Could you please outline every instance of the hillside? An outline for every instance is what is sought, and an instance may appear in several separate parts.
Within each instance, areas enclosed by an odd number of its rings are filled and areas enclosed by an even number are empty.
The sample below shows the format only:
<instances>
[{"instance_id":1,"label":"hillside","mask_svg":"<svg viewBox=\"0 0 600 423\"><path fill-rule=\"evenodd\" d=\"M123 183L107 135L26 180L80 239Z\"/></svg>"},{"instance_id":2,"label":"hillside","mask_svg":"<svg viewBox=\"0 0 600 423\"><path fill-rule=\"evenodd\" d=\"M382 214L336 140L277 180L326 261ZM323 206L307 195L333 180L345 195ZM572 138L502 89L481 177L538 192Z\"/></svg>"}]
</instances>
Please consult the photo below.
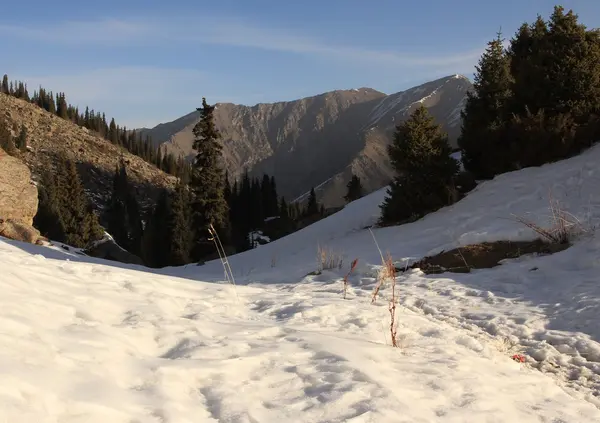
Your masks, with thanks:
<instances>
[{"instance_id":1,"label":"hillside","mask_svg":"<svg viewBox=\"0 0 600 423\"><path fill-rule=\"evenodd\" d=\"M112 178L119 158L122 157L126 160L129 179L135 188L138 201L144 210L153 205L159 188L172 188L175 183L175 178L165 173L136 156L98 136L85 128L76 125L23 100L0 93L0 115L7 120L9 127L20 128L23 124L27 129L29 151L23 154L23 158L34 174L39 176L39 170L52 164L56 154L61 153L76 161L84 185L97 210L101 210L106 204L112 191Z\"/></svg>"},{"instance_id":2,"label":"hillside","mask_svg":"<svg viewBox=\"0 0 600 423\"><path fill-rule=\"evenodd\" d=\"M275 176L280 193L290 199L295 199L309 191L311 187L323 184L317 193L327 206L343 205L343 190L353 171L361 177L365 188L370 192L388 184L392 174L386 149L396 125L408 117L417 104L423 103L449 134L450 141L454 146L460 129L460 112L465 94L472 86L468 79L459 75L439 79L389 96L369 88L335 91L294 101L248 106L219 103L215 112L216 125L223 135L225 164L232 175L238 175L247 167L255 176L264 173ZM172 122L161 124L151 130L141 130L145 134L149 134L155 142L162 143L167 151L188 156L192 154L193 128L199 117L196 111Z\"/></svg>"},{"instance_id":3,"label":"hillside","mask_svg":"<svg viewBox=\"0 0 600 423\"><path fill-rule=\"evenodd\" d=\"M600 422L600 369L600 334L596 321L600 311L599 236L591 232L576 239L572 247L551 256L523 256L490 269L428 276L418 269L397 273L398 349L390 347L388 303L391 287L384 285L375 304L370 303L381 261L370 232L363 227L374 222L384 193L383 189L352 203L342 211L296 233L230 258L237 286L225 285L220 261L150 272L146 268L92 259L56 246L40 247L0 239L0 269L10 269L0 281L0 320L5 334L0 337L0 359L4 383L0 391L0 421L116 422L247 422L420 422ZM534 232L509 219L514 212L545 226L549 193L588 226L600 222L598 197L600 145L577 157L545 166L508 173L484 183L459 202L411 224L372 230L384 253L389 250L398 266L441 250L485 241L533 239ZM326 269L315 275L318 243L343 259L342 268ZM342 298L342 278L354 257L360 263L350 276L347 300ZM513 355L523 354L524 362L515 362Z\"/></svg>"}]
</instances>

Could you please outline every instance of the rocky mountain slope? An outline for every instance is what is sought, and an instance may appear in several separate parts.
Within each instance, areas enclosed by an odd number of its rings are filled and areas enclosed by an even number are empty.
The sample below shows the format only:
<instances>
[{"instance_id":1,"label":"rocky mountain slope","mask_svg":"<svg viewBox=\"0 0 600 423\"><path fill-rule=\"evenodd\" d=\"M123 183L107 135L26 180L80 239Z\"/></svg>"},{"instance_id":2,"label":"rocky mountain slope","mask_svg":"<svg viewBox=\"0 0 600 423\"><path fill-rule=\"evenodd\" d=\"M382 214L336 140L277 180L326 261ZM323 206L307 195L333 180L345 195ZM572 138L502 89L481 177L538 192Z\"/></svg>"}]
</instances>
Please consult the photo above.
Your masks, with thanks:
<instances>
[{"instance_id":1,"label":"rocky mountain slope","mask_svg":"<svg viewBox=\"0 0 600 423\"><path fill-rule=\"evenodd\" d=\"M466 92L473 86L468 79L459 74L443 78L394 94L388 95L369 88L335 91L294 101L248 106L219 103L215 111L216 124L223 135L225 163L231 175L239 175L246 168L256 175L267 173L276 177L279 192L289 199L302 199L312 186L318 187L317 194L327 206L334 207L342 204L346 184L352 173L359 174L366 190L370 192L387 184L392 175L386 149L396 125L405 120L419 103L423 103L448 133L454 146L460 129L460 115ZM197 111L175 120L143 131L151 136L154 141L163 144L166 150L189 157L193 155L193 127L200 117Z\"/></svg>"},{"instance_id":2,"label":"rocky mountain slope","mask_svg":"<svg viewBox=\"0 0 600 423\"><path fill-rule=\"evenodd\" d=\"M109 142L86 129L76 125L23 100L0 93L0 117L7 121L9 128L12 128L15 136L22 124L26 126L28 134L28 151L21 154L24 161L36 177L42 167L52 166L56 154L61 153L65 154L77 163L81 178L86 190L96 209L100 211L106 206L112 191L112 178L118 161L122 156L127 163L127 168L129 179L135 189L138 201L144 211L153 204L159 188L172 188L175 183L175 178L165 173L136 156Z\"/></svg>"}]
</instances>

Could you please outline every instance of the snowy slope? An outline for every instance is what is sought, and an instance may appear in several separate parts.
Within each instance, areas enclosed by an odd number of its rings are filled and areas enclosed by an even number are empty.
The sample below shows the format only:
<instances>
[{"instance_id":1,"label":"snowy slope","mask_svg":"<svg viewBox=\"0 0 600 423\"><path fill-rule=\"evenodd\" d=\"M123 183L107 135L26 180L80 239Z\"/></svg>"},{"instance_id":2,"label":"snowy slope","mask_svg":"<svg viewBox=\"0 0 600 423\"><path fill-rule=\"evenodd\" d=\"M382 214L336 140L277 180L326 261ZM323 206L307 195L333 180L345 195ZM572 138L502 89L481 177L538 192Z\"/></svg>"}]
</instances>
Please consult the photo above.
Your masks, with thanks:
<instances>
[{"instance_id":1,"label":"snowy slope","mask_svg":"<svg viewBox=\"0 0 600 423\"><path fill-rule=\"evenodd\" d=\"M2 293L0 311L0 421L26 423L119 422L431 422L435 421L520 422L556 421L571 422L600 422L600 411L586 401L573 399L544 375L512 361L489 342L409 310L401 309L400 328L402 350L385 345L386 306L372 306L366 301L344 301L330 283L289 285L276 288L237 287L237 298L232 286L188 281L103 265L44 259L41 248L0 241L0 257Z\"/></svg>"},{"instance_id":2,"label":"snowy slope","mask_svg":"<svg viewBox=\"0 0 600 423\"><path fill-rule=\"evenodd\" d=\"M600 329L597 324L600 307L600 240L591 234L563 252L547 257L524 257L492 269L463 274L426 275L415 269L399 276L399 349L389 346L388 287L374 306L369 303L380 256L365 226L375 223L385 192L379 191L349 205L346 209L292 235L231 258L238 287L224 284L220 262L154 271L81 256L76 252L0 240L0 422L137 422L539 422L600 422ZM400 262L459 245L487 240L532 238L532 234L507 217L529 213L543 223L549 191L591 226L600 219L599 146L578 157L554 164L504 175L483 184L462 201L410 225L373 230L381 247ZM316 269L317 243L331 248L345 256L344 269L308 275ZM351 278L347 301L341 298L341 277L354 257L361 261ZM517 351L528 357L524 365L510 359Z\"/></svg>"}]
</instances>

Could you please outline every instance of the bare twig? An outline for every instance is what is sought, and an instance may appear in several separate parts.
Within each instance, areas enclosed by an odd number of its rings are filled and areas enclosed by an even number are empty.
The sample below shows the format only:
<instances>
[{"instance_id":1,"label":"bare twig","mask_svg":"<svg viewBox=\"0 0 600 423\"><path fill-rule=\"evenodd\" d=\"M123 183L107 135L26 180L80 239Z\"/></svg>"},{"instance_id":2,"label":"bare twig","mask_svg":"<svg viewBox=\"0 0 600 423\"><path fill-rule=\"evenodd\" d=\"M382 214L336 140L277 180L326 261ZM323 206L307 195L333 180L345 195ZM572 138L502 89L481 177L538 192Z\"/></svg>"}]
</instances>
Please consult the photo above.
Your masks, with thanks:
<instances>
[{"instance_id":1,"label":"bare twig","mask_svg":"<svg viewBox=\"0 0 600 423\"><path fill-rule=\"evenodd\" d=\"M349 271L345 276L343 280L344 284L343 291L343 298L346 299L348 282L348 278L355 268L358 262L358 258L356 258L352 261L351 266L351 267Z\"/></svg>"}]
</instances>

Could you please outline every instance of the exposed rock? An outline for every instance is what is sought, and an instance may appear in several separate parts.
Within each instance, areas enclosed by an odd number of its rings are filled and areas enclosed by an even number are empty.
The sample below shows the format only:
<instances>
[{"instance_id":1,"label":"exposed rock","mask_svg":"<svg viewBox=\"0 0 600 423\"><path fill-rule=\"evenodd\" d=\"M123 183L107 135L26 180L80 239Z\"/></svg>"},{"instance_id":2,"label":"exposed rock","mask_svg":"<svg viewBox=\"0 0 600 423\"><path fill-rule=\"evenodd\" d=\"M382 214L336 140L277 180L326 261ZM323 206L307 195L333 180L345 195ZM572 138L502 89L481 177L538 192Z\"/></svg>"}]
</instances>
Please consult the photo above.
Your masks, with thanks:
<instances>
[{"instance_id":1,"label":"exposed rock","mask_svg":"<svg viewBox=\"0 0 600 423\"><path fill-rule=\"evenodd\" d=\"M0 219L7 220L18 220L28 225L32 225L33 219L37 211L38 203L38 194L37 189L31 178L31 173L28 167L22 161L15 157L10 156L0 148Z\"/></svg>"},{"instance_id":2,"label":"exposed rock","mask_svg":"<svg viewBox=\"0 0 600 423\"><path fill-rule=\"evenodd\" d=\"M85 254L90 256L103 259L116 261L127 264L145 265L144 264L143 260L137 256L125 250L116 243L113 238L106 234L103 239L95 242L83 251Z\"/></svg>"},{"instance_id":3,"label":"exposed rock","mask_svg":"<svg viewBox=\"0 0 600 423\"><path fill-rule=\"evenodd\" d=\"M460 129L460 116L467 90L472 88L471 81L460 75L452 75L389 96L369 88L335 91L294 101L246 106L220 102L215 109L215 122L223 137L225 163L232 177L238 176L247 168L255 175L261 177L264 172L276 177L278 192L290 200L299 199L313 187L320 186L315 192L326 207L337 207L344 204L345 186L353 173L359 176L366 192L371 192L388 184L393 175L387 151L395 127L407 118L419 104L424 104L449 135L450 143L455 146ZM193 112L172 122L162 124L142 132L150 135L155 142L163 143L165 150L192 158L192 130L199 118L199 112Z\"/></svg>"},{"instance_id":4,"label":"exposed rock","mask_svg":"<svg viewBox=\"0 0 600 423\"><path fill-rule=\"evenodd\" d=\"M41 236L40 232L31 225L15 219L0 219L0 236L18 241L20 241L35 244L40 244L46 239Z\"/></svg>"}]
</instances>

